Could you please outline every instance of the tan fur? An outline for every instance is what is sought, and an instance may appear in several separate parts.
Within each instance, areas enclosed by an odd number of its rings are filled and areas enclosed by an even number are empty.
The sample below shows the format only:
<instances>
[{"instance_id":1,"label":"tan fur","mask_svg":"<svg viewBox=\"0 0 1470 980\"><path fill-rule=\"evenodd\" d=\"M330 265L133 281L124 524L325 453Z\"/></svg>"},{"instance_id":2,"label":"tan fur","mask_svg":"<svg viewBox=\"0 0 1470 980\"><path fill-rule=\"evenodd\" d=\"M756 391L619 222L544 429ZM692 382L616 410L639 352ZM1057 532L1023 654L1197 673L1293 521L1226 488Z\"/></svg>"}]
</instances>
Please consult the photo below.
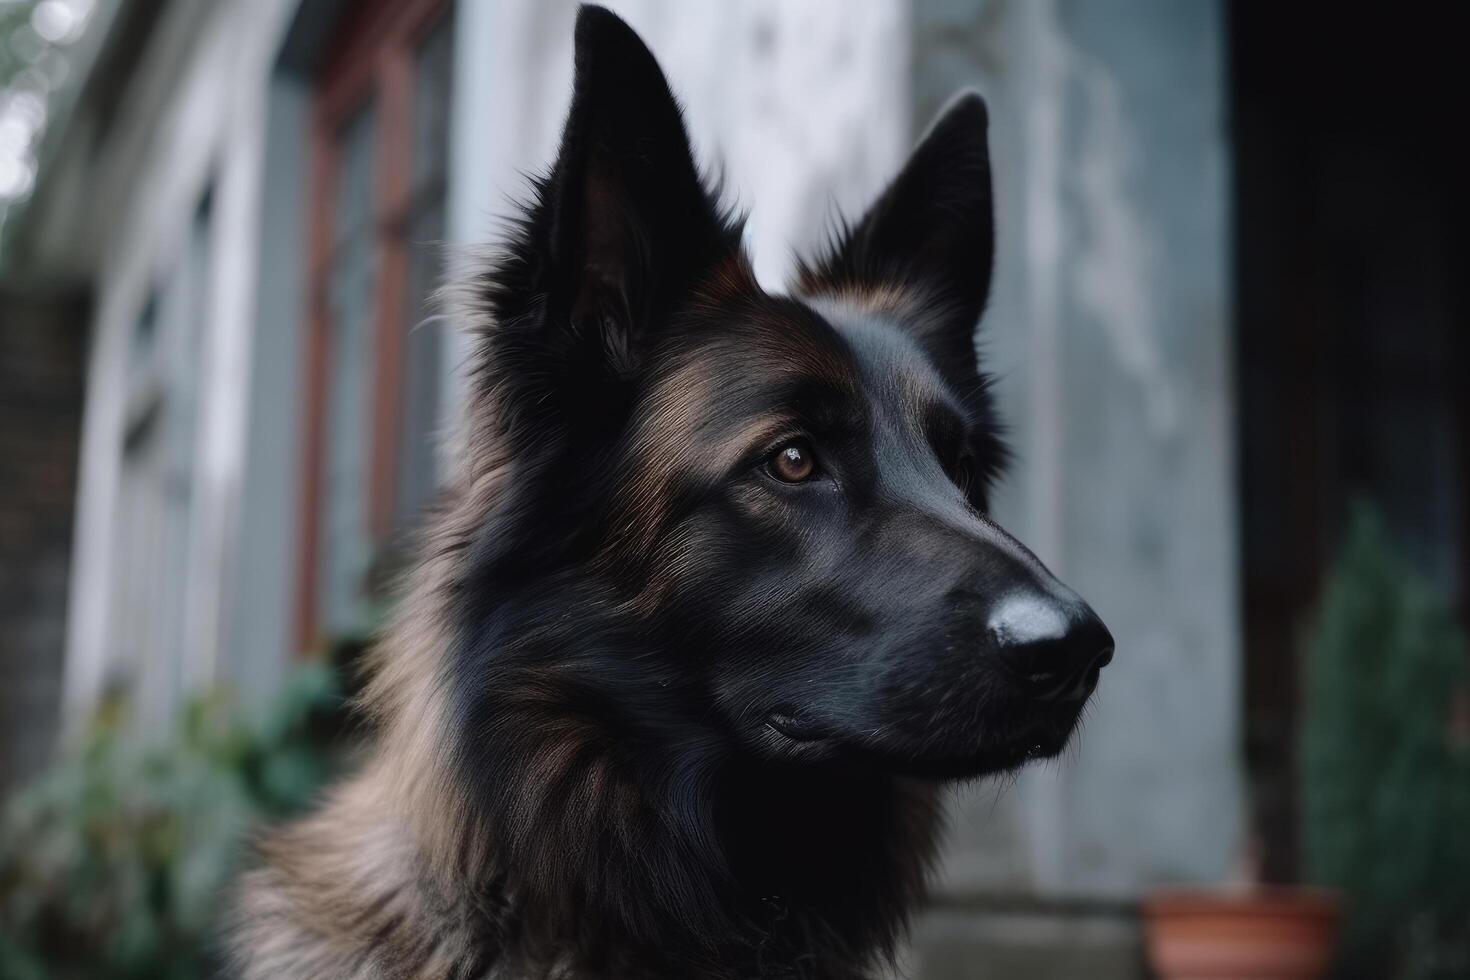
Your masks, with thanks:
<instances>
[{"instance_id":1,"label":"tan fur","mask_svg":"<svg viewBox=\"0 0 1470 980\"><path fill-rule=\"evenodd\" d=\"M804 283L803 293L812 297L828 298L847 305L860 312L897 314L922 305L921 298L913 287L896 283L848 283L838 286Z\"/></svg>"}]
</instances>

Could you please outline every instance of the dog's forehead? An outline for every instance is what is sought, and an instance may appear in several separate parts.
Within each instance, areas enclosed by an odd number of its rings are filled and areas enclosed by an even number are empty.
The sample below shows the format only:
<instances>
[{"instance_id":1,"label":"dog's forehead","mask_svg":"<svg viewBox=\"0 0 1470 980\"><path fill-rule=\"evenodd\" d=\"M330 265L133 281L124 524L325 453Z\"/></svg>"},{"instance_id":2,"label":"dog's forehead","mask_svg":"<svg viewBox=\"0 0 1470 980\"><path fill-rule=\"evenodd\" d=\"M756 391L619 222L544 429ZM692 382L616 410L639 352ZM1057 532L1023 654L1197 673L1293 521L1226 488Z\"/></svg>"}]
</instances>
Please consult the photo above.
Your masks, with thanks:
<instances>
[{"instance_id":1,"label":"dog's forehead","mask_svg":"<svg viewBox=\"0 0 1470 980\"><path fill-rule=\"evenodd\" d=\"M924 413L936 402L958 410L958 401L907 324L903 304L871 301L865 297L849 298L839 297L815 297L806 301L840 338L867 395L904 414Z\"/></svg>"},{"instance_id":2,"label":"dog's forehead","mask_svg":"<svg viewBox=\"0 0 1470 980\"><path fill-rule=\"evenodd\" d=\"M694 345L671 358L661 371L657 387L684 391L686 408L701 406L713 413L737 412L742 404L770 407L769 402L797 390L820 390L837 399L873 406L881 404L906 414L924 410L934 402L955 403L945 381L906 327L899 312L838 298L794 298L766 296L741 306L721 311L714 322L704 324Z\"/></svg>"},{"instance_id":3,"label":"dog's forehead","mask_svg":"<svg viewBox=\"0 0 1470 980\"><path fill-rule=\"evenodd\" d=\"M719 339L716 357L748 366L753 372L753 380L768 379L777 383L792 381L824 385L837 390L853 390L858 380L859 366L841 332L817 310L806 304L789 298L763 295L733 313L714 333Z\"/></svg>"}]
</instances>

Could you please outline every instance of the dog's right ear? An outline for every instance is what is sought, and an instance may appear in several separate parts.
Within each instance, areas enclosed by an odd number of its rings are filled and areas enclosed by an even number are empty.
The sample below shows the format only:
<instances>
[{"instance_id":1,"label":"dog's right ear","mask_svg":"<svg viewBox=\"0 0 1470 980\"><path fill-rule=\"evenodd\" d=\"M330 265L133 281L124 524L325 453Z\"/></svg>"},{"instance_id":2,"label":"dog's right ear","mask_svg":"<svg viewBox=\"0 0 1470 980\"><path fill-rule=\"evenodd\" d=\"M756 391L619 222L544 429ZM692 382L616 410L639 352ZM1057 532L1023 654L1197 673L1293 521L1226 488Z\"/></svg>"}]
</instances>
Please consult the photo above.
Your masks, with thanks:
<instances>
[{"instance_id":1,"label":"dog's right ear","mask_svg":"<svg viewBox=\"0 0 1470 980\"><path fill-rule=\"evenodd\" d=\"M550 173L538 183L538 197L497 276L496 308L501 320L544 332L543 340L573 362L569 371L558 365L560 376L578 381L627 379L637 368L641 353L701 276L739 251L740 227L724 217L700 178L678 106L652 53L628 25L603 7L582 6L576 23L574 92L557 159Z\"/></svg>"},{"instance_id":2,"label":"dog's right ear","mask_svg":"<svg viewBox=\"0 0 1470 980\"><path fill-rule=\"evenodd\" d=\"M988 113L982 97L967 91L953 100L919 141L906 164L870 208L855 224L842 228L825 253L812 262L803 262L798 271L797 291L813 296L911 291L921 296L934 313L913 325L922 343L944 363L974 368L973 333L989 293L994 243L991 175L987 141Z\"/></svg>"}]
</instances>

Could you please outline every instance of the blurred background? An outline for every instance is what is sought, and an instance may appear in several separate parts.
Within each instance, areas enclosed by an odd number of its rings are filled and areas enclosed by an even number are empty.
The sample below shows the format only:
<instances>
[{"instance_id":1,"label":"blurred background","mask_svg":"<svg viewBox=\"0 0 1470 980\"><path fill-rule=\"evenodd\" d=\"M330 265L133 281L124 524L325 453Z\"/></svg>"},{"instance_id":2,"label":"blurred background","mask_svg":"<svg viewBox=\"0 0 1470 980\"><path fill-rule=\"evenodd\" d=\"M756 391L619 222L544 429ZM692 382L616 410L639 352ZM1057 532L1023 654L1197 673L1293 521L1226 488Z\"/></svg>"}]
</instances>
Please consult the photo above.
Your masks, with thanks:
<instances>
[{"instance_id":1,"label":"blurred background","mask_svg":"<svg viewBox=\"0 0 1470 980\"><path fill-rule=\"evenodd\" d=\"M1119 641L1080 740L1064 760L958 794L950 846L904 967L914 978L1170 976L1159 944L1182 885L1239 919L1238 947L1341 901L1335 972L1346 977L1470 977L1470 685L1464 628L1470 605L1470 408L1462 35L1443 12L1209 0L629 0L611 3L649 40L685 104L697 146L747 208L758 276L773 289L837 214L861 209L956 88L977 87L991 104L999 247L994 298L979 336L1019 457L997 503L1000 518L1099 610ZM459 246L493 240L530 172L551 159L570 90L572 1L555 0L0 0L0 977L205 976L218 895L249 825L296 811L352 750L342 671L383 613L397 535L430 495L456 440L464 346L427 300Z\"/></svg>"}]
</instances>

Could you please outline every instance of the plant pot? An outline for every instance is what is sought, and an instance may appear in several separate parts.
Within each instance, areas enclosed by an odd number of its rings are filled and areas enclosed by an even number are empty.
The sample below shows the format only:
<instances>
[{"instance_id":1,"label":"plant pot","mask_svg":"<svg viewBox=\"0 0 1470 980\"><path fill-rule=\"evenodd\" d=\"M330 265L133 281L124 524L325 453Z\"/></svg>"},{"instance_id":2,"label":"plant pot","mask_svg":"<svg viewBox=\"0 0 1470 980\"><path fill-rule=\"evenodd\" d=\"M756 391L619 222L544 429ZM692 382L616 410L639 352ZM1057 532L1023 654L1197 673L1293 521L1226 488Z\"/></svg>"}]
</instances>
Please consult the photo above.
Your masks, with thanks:
<instances>
[{"instance_id":1,"label":"plant pot","mask_svg":"<svg viewBox=\"0 0 1470 980\"><path fill-rule=\"evenodd\" d=\"M1287 888L1256 888L1237 891L1171 890L1157 892L1142 903L1146 944L1150 963L1161 980L1317 980L1325 975L1331 961L1340 905L1335 893L1319 890Z\"/></svg>"}]
</instances>

